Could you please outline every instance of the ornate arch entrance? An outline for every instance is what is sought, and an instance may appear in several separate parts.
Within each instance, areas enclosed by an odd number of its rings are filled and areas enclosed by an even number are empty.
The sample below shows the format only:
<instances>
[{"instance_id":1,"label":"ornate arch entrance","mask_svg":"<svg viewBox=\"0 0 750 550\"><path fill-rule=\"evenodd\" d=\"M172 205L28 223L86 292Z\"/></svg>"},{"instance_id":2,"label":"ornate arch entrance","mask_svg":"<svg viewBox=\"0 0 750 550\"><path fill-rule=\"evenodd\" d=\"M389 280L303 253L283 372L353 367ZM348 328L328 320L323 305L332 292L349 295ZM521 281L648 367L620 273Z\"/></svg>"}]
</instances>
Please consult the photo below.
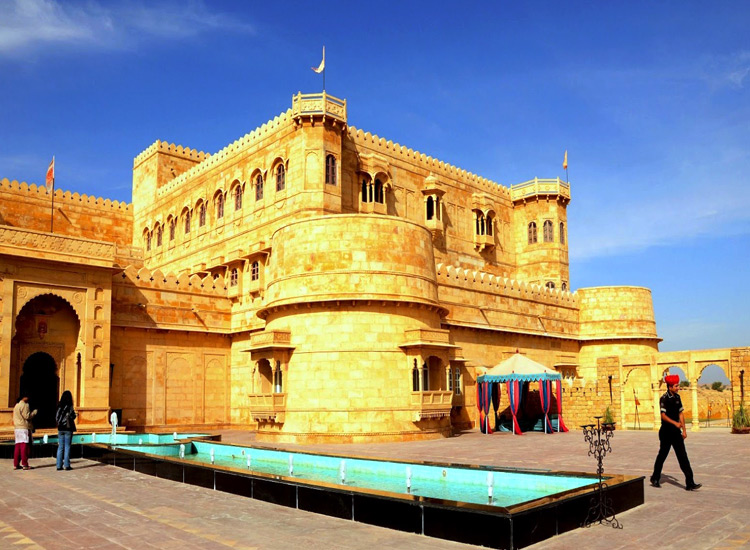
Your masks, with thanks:
<instances>
[{"instance_id":1,"label":"ornate arch entrance","mask_svg":"<svg viewBox=\"0 0 750 550\"><path fill-rule=\"evenodd\" d=\"M55 411L60 394L63 389L74 391L74 400L78 397L79 374L76 369L76 357L79 352L81 323L76 311L68 301L54 294L49 293L36 296L23 305L15 319L13 336L11 341L10 374L7 381L10 407L19 393L28 393L31 408L39 410L34 423L36 428L54 428Z\"/></svg>"},{"instance_id":2,"label":"ornate arch entrance","mask_svg":"<svg viewBox=\"0 0 750 550\"><path fill-rule=\"evenodd\" d=\"M38 413L34 420L35 428L55 428L55 414L59 393L59 378L55 361L50 355L44 352L38 352L31 355L24 363L20 380L20 395L28 395L31 409L37 409Z\"/></svg>"}]
</instances>

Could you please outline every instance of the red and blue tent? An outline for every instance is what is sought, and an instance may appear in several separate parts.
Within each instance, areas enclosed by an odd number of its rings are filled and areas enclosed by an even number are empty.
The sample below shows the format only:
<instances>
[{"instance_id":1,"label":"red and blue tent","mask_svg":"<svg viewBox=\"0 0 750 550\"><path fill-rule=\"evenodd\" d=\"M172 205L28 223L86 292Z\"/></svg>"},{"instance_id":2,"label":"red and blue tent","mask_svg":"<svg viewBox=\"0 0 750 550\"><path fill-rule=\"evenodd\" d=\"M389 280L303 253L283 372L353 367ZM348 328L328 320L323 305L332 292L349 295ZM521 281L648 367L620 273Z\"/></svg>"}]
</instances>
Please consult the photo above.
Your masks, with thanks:
<instances>
[{"instance_id":1,"label":"red and blue tent","mask_svg":"<svg viewBox=\"0 0 750 550\"><path fill-rule=\"evenodd\" d=\"M562 400L561 383L562 377L560 373L526 357L517 353L493 367L484 374L477 377L478 393L483 399L477 401L480 408L480 426L484 428L483 424L489 425L488 417L489 407L489 401L488 396L500 393L500 384L505 384L513 420L513 431L517 434L523 434L517 420L517 414L521 398L521 391L525 382L539 382L540 389L539 393L544 417L543 421L545 433L552 433L552 425L549 418L549 412L552 395L553 382L557 393L558 431L567 432L562 415ZM492 433L491 430L482 429L482 433Z\"/></svg>"}]
</instances>

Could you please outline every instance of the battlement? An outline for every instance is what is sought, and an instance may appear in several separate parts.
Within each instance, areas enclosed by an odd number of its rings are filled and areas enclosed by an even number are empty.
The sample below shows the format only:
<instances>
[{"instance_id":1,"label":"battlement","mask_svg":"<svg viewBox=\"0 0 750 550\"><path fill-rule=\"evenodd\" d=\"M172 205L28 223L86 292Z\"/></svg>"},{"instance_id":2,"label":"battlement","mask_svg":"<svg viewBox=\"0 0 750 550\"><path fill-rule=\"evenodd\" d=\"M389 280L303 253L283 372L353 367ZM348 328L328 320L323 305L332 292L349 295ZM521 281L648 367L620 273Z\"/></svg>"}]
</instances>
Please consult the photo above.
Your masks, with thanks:
<instances>
[{"instance_id":1,"label":"battlement","mask_svg":"<svg viewBox=\"0 0 750 550\"><path fill-rule=\"evenodd\" d=\"M409 148L364 131L349 125L348 132L350 137L355 143L365 146L382 150L384 154L391 156L399 156L405 159L416 161L422 165L428 171L442 174L449 178L457 179L465 183L477 186L491 192L500 193L510 199L510 189L496 182L487 179Z\"/></svg>"},{"instance_id":2,"label":"battlement","mask_svg":"<svg viewBox=\"0 0 750 550\"><path fill-rule=\"evenodd\" d=\"M134 158L134 168L156 152L160 152L200 162L211 156L209 153L192 149L157 139L154 143Z\"/></svg>"},{"instance_id":3,"label":"battlement","mask_svg":"<svg viewBox=\"0 0 750 550\"><path fill-rule=\"evenodd\" d=\"M132 205L129 203L97 197L56 189L54 190L55 205L62 206L66 204L77 205L82 205L90 207L99 207L126 212L132 211ZM24 194L32 198L52 200L44 185L29 184L5 178L0 181L0 192L8 192Z\"/></svg>"},{"instance_id":4,"label":"battlement","mask_svg":"<svg viewBox=\"0 0 750 550\"><path fill-rule=\"evenodd\" d=\"M226 297L228 286L222 275L215 279L209 275L202 277L196 274L190 275L184 273L177 275L171 273L165 274L159 269L152 271L145 267L137 269L133 266L129 266L112 278L115 283L127 281L137 287L152 289L187 292L193 294L201 294L211 296L221 296Z\"/></svg>"},{"instance_id":5,"label":"battlement","mask_svg":"<svg viewBox=\"0 0 750 550\"><path fill-rule=\"evenodd\" d=\"M577 293L555 289L551 289L541 285L531 284L521 281L497 276L483 272L460 268L450 265L436 264L437 284L448 284L465 288L469 290L488 292L559 305L572 308L580 307Z\"/></svg>"},{"instance_id":6,"label":"battlement","mask_svg":"<svg viewBox=\"0 0 750 550\"><path fill-rule=\"evenodd\" d=\"M284 126L293 122L291 108L285 112L275 117L249 133L231 143L213 155L206 154L206 159L175 178L157 190L160 197L173 191L182 184L198 176L262 140L267 138L269 134L279 130Z\"/></svg>"}]
</instances>

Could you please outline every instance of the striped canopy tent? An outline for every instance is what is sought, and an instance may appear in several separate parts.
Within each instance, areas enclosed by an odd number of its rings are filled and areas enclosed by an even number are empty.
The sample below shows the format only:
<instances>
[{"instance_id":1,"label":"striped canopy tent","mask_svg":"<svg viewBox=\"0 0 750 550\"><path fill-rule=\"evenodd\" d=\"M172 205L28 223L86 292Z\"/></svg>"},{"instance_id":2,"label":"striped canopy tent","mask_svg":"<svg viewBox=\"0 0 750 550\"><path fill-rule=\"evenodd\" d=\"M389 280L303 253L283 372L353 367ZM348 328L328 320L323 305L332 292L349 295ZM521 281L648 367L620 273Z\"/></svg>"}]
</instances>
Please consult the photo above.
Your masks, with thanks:
<instances>
[{"instance_id":1,"label":"striped canopy tent","mask_svg":"<svg viewBox=\"0 0 750 550\"><path fill-rule=\"evenodd\" d=\"M517 353L493 367L484 374L477 377L477 401L480 412L480 427L483 433L492 433L488 418L490 396L499 396L501 384L505 384L509 399L509 406L513 420L513 431L517 434L522 434L517 418L517 413L519 408L521 392L524 382L538 381L540 389L539 393L544 417L544 433L552 433L553 429L549 417L552 387L554 381L557 397L558 431L568 431L564 424L562 414L562 400L561 383L562 377L560 373L526 357Z\"/></svg>"}]
</instances>

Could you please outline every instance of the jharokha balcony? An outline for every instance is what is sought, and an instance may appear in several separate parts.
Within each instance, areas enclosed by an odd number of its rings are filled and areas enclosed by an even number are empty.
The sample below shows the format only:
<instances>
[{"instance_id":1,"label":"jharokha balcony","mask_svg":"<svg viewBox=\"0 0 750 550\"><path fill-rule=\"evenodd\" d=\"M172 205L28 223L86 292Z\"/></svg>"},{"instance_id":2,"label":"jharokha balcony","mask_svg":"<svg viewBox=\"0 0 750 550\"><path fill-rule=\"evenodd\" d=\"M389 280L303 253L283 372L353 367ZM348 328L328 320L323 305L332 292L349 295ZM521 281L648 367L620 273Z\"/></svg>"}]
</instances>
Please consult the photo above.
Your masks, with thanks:
<instances>
[{"instance_id":1,"label":"jharokha balcony","mask_svg":"<svg viewBox=\"0 0 750 550\"><path fill-rule=\"evenodd\" d=\"M450 416L454 393L452 391L433 390L429 391L418 391L412 392L411 405L414 412L414 421L424 420Z\"/></svg>"},{"instance_id":2,"label":"jharokha balcony","mask_svg":"<svg viewBox=\"0 0 750 550\"><path fill-rule=\"evenodd\" d=\"M286 393L265 393L263 394L249 394L250 414L254 421L259 422L267 422L284 423L286 404Z\"/></svg>"}]
</instances>

